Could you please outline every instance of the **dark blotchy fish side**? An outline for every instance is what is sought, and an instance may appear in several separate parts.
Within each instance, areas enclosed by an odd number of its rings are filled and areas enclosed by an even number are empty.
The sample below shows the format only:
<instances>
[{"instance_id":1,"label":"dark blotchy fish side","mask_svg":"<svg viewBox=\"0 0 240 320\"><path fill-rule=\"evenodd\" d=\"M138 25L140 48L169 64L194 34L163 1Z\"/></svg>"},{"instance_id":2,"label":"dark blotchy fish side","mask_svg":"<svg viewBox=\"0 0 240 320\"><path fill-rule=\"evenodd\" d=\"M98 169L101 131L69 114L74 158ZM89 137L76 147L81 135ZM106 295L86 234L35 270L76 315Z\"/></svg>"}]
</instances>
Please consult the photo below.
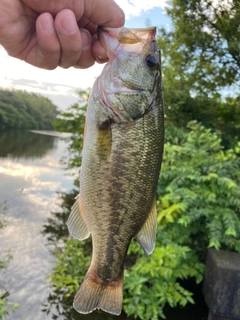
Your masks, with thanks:
<instances>
[{"instance_id":1,"label":"dark blotchy fish side","mask_svg":"<svg viewBox=\"0 0 240 320\"><path fill-rule=\"evenodd\" d=\"M101 309L107 312L117 315L121 314L124 260L131 240L134 236L148 256L154 249L156 234L156 215L155 195L162 158L164 138L164 120L161 81L160 53L155 40L155 28L139 29L120 29L100 28L99 33L100 40L108 52L109 60L99 77L94 84L87 111L83 153L80 181L80 194L73 208L67 223L70 233L79 240L87 238L92 233L93 250L92 261L88 271L74 299L74 308L81 313L89 313L96 309Z\"/></svg>"}]
</instances>

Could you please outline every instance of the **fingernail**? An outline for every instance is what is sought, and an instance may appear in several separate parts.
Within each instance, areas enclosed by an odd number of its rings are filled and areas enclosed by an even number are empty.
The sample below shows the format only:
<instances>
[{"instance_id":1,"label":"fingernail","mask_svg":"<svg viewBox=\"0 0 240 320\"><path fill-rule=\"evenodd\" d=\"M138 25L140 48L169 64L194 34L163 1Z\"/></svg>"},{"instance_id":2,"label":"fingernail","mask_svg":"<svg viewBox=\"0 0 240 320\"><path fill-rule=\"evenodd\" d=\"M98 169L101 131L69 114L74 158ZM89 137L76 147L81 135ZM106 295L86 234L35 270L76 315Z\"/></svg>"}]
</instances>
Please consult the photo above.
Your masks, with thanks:
<instances>
[{"instance_id":1,"label":"fingernail","mask_svg":"<svg viewBox=\"0 0 240 320\"><path fill-rule=\"evenodd\" d=\"M81 30L82 44L82 50L85 51L89 50L91 48L92 42L92 38L89 32L85 29L82 29L81 27L80 32Z\"/></svg>"},{"instance_id":2,"label":"fingernail","mask_svg":"<svg viewBox=\"0 0 240 320\"><path fill-rule=\"evenodd\" d=\"M45 15L42 19L41 23L43 28L45 32L50 33L52 33L54 30L53 18L52 17L49 13L48 15Z\"/></svg>"},{"instance_id":3,"label":"fingernail","mask_svg":"<svg viewBox=\"0 0 240 320\"><path fill-rule=\"evenodd\" d=\"M107 58L108 59L98 56L96 57L95 58L96 62L99 62L97 63L102 64L108 62L109 59Z\"/></svg>"},{"instance_id":4,"label":"fingernail","mask_svg":"<svg viewBox=\"0 0 240 320\"><path fill-rule=\"evenodd\" d=\"M76 32L77 28L77 24L75 18L75 17L76 16L68 14L70 15L68 15L63 19L61 24L64 31L68 34L72 34Z\"/></svg>"}]
</instances>

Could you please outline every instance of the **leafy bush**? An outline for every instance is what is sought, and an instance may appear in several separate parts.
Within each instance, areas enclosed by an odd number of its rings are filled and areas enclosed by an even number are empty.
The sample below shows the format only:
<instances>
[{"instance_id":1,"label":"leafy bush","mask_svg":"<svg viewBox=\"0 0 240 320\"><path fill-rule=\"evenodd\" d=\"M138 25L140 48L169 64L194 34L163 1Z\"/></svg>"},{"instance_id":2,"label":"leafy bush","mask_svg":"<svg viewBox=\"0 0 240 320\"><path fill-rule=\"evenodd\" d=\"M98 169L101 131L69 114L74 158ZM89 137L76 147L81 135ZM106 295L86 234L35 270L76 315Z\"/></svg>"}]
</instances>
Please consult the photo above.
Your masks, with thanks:
<instances>
[{"instance_id":1,"label":"leafy bush","mask_svg":"<svg viewBox=\"0 0 240 320\"><path fill-rule=\"evenodd\" d=\"M75 104L70 106L66 111L61 113L54 122L54 126L55 130L62 132L66 132L71 133L71 135L68 140L69 144L68 150L69 152L69 157L63 160L69 169L75 167L80 168L81 164L81 151L83 147L83 138L85 122L85 116L89 94L89 91L79 91L79 102Z\"/></svg>"},{"instance_id":2,"label":"leafy bush","mask_svg":"<svg viewBox=\"0 0 240 320\"><path fill-rule=\"evenodd\" d=\"M188 131L169 127L166 132L167 140L165 146L164 159L158 187L158 227L156 248L151 256L147 257L141 253L140 248L136 248L139 257L133 267L126 272L124 308L126 312L144 319L158 319L159 316L163 317L163 308L166 303L173 307L178 304L183 306L192 301L192 295L179 284L178 280L195 277L197 283L202 280L207 247L221 248L240 252L240 189L239 185L240 177L240 144L234 150L222 151L221 140L217 134L193 121L188 124Z\"/></svg>"},{"instance_id":3,"label":"leafy bush","mask_svg":"<svg viewBox=\"0 0 240 320\"><path fill-rule=\"evenodd\" d=\"M173 240L178 242L184 240L192 249L204 252L206 246L218 249L223 248L240 252L240 244L239 240L240 234L240 189L239 185L240 173L240 143L233 149L224 151L221 146L221 140L217 134L195 122L190 122L188 126L189 131L179 139L178 136L173 136L169 133L169 140L165 146L164 161L159 186L159 216L158 218L160 223L169 225L174 235Z\"/></svg>"},{"instance_id":4,"label":"leafy bush","mask_svg":"<svg viewBox=\"0 0 240 320\"><path fill-rule=\"evenodd\" d=\"M239 219L240 211L240 190L239 186L240 176L240 144L233 149L226 151L222 149L220 136L193 120L185 130L167 126L164 159L158 187L158 221L157 240L155 250L148 258L134 240L129 249L126 264L124 288L124 311L129 315L143 319L157 319L164 316L163 310L165 305L168 304L173 307L177 305L185 306L188 302L194 303L191 292L185 289L178 280L192 278L198 283L202 280L206 253L208 247L221 248L240 252L240 223ZM89 240L81 242L66 237L63 246L56 251L57 262L54 273L49 277L55 288L65 298L73 296L89 265L91 252Z\"/></svg>"},{"instance_id":5,"label":"leafy bush","mask_svg":"<svg viewBox=\"0 0 240 320\"><path fill-rule=\"evenodd\" d=\"M4 316L8 315L10 311L11 311L15 312L19 305L18 304L8 303L7 299L7 295L4 291L0 290L0 320L2 320Z\"/></svg>"},{"instance_id":6,"label":"leafy bush","mask_svg":"<svg viewBox=\"0 0 240 320\"><path fill-rule=\"evenodd\" d=\"M8 303L7 296L9 295L8 292L0 287L0 320L2 320L4 315L8 315L10 311L14 311L18 308L17 304ZM0 275L2 271L3 272L11 258L12 258L9 252L1 252L0 250ZM6 202L2 202L4 203L0 203L0 230L6 225L6 221L2 215L6 212L7 208Z\"/></svg>"}]
</instances>

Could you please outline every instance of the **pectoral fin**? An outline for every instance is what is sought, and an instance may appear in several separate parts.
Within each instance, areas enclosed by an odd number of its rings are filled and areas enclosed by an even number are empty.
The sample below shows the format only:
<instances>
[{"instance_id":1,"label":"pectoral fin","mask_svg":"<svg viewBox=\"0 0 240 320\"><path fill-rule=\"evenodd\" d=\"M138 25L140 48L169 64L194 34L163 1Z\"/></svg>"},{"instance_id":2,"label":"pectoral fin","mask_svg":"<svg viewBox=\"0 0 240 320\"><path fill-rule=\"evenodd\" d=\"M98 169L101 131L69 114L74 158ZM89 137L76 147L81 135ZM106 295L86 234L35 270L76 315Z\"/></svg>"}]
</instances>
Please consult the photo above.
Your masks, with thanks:
<instances>
[{"instance_id":1,"label":"pectoral fin","mask_svg":"<svg viewBox=\"0 0 240 320\"><path fill-rule=\"evenodd\" d=\"M156 201L154 201L150 212L147 219L144 224L142 228L136 236L135 238L141 246L144 251L147 255L150 255L153 251L155 244L156 238L157 218Z\"/></svg>"},{"instance_id":2,"label":"pectoral fin","mask_svg":"<svg viewBox=\"0 0 240 320\"><path fill-rule=\"evenodd\" d=\"M81 240L85 239L89 237L90 233L86 224L86 222L81 212L80 207L80 199L79 195L78 195L74 204L72 207L72 209L69 217L66 224L67 224L70 234L75 238Z\"/></svg>"}]
</instances>

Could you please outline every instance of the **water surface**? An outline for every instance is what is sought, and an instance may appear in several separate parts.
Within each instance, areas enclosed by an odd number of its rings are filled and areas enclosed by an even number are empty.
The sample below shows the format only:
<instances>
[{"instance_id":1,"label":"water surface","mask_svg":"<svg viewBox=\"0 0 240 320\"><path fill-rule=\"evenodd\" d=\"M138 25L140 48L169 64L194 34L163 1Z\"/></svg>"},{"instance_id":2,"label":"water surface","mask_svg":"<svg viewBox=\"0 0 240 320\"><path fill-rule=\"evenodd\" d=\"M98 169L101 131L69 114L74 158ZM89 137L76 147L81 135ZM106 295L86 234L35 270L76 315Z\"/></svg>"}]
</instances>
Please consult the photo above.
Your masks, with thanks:
<instances>
[{"instance_id":1,"label":"water surface","mask_svg":"<svg viewBox=\"0 0 240 320\"><path fill-rule=\"evenodd\" d=\"M53 258L50 253L46 245L46 241L41 233L43 224L50 215L50 212L56 210L59 205L57 192L66 192L71 189L73 184L71 176L66 175L59 161L62 156L66 154L67 143L60 138L28 132L18 132L10 131L0 133L0 202L7 201L8 209L6 213L7 225L0 233L0 239L1 249L11 250L12 258L5 273L1 276L0 285L10 293L9 300L14 303L18 303L20 307L15 313L11 313L6 319L10 320L35 320L52 319L50 315L48 316L41 311L43 302L45 303L49 295L50 291L48 283L45 278L51 271L54 264Z\"/></svg>"}]
</instances>

